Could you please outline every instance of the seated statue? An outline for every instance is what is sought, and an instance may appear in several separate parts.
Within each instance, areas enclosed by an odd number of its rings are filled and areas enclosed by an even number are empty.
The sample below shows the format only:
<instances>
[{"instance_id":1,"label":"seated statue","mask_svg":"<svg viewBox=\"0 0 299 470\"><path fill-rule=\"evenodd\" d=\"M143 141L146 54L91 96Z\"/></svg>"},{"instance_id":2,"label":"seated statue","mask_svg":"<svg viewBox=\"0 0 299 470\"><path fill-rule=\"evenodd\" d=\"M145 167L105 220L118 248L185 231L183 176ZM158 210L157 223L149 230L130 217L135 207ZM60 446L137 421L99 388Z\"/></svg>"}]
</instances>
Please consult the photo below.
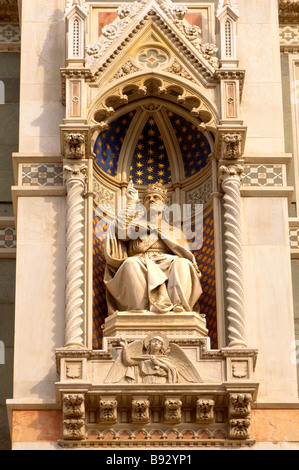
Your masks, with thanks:
<instances>
[{"instance_id":1,"label":"seated statue","mask_svg":"<svg viewBox=\"0 0 299 470\"><path fill-rule=\"evenodd\" d=\"M106 267L104 281L106 288L108 311L109 316L117 311L147 311L159 313L174 312L199 312L198 300L202 292L200 281L201 276L194 256L190 250L182 230L169 223L164 216L167 199L167 192L163 186L157 183L149 186L143 195L144 214L138 211L138 193L130 182L127 191L127 204L124 216L118 217L112 225L106 238L105 249Z\"/></svg>"}]
</instances>

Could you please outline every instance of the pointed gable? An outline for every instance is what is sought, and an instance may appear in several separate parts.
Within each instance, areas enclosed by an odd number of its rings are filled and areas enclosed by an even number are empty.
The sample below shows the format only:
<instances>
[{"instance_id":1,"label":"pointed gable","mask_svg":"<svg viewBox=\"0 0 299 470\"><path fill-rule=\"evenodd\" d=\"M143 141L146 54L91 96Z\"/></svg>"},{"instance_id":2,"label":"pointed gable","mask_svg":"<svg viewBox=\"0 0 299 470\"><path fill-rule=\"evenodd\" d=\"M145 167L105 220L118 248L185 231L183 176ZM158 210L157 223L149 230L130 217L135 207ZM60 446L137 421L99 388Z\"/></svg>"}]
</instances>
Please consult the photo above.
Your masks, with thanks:
<instances>
[{"instance_id":1,"label":"pointed gable","mask_svg":"<svg viewBox=\"0 0 299 470\"><path fill-rule=\"evenodd\" d=\"M144 41L143 34L145 30L152 30L150 33L154 38L158 31L164 38L163 42L170 46L174 47L176 54L180 52L185 57L193 64L197 64L206 74L212 77L218 65L218 61L214 56L217 51L217 47L213 44L202 44L202 32L200 26L189 24L186 19L187 7L180 5L173 4L170 0L153 0L149 1L139 0L129 4L122 5L117 9L118 16L113 23L106 25L102 28L101 35L96 43L88 44L86 48L87 57L86 62L93 72L95 74L107 67L112 65L117 56L119 62L119 57L124 50L128 53L128 48L132 47L137 37L139 43Z\"/></svg>"}]
</instances>

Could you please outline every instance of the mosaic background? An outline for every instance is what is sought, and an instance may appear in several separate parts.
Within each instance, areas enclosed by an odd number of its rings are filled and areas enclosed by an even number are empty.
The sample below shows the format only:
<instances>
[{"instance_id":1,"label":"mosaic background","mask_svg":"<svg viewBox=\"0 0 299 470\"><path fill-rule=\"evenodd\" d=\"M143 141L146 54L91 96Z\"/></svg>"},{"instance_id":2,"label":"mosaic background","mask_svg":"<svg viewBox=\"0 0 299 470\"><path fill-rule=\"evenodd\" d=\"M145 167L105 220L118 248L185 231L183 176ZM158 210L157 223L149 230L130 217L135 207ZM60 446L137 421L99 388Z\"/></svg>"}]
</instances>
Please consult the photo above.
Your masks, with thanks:
<instances>
[{"instance_id":1,"label":"mosaic background","mask_svg":"<svg viewBox=\"0 0 299 470\"><path fill-rule=\"evenodd\" d=\"M171 174L168 156L163 140L155 120L154 116L150 116L147 121L142 132L139 136L130 167L130 177L133 181L135 185L146 185L150 183L159 181L163 184L171 183ZM197 129L195 125L172 111L168 110L167 114L176 136L178 144L184 157L184 163L185 177L189 177L197 173L206 166L208 157L211 152L210 146L206 137ZM113 177L117 176L117 167L122 144L125 138L135 113L133 111L124 115L112 122L107 130L100 133L96 141L94 149L96 156L96 163L103 171Z\"/></svg>"}]
</instances>

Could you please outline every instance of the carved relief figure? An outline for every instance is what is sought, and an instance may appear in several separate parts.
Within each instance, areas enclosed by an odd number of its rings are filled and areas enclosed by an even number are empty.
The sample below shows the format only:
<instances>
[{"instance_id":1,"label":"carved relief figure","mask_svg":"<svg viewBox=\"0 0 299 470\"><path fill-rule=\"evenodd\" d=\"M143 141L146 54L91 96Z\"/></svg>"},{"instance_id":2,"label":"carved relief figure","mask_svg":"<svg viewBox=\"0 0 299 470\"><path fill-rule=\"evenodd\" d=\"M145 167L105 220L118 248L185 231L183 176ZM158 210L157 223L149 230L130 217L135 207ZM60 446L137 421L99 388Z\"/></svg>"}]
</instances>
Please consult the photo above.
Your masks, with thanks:
<instances>
[{"instance_id":1,"label":"carved relief figure","mask_svg":"<svg viewBox=\"0 0 299 470\"><path fill-rule=\"evenodd\" d=\"M198 301L202 291L200 280L200 274L194 257L188 246L187 241L182 231L168 222L165 218L165 211L167 199L167 192L162 185L156 183L149 186L143 196L143 207L145 213L141 214L138 210L138 194L131 183L127 190L127 206L123 217L118 216L106 239L105 252L106 262L105 283L107 295L108 311L110 315L117 311L147 311L159 313L193 311L199 311Z\"/></svg>"},{"instance_id":2,"label":"carved relief figure","mask_svg":"<svg viewBox=\"0 0 299 470\"><path fill-rule=\"evenodd\" d=\"M189 359L180 347L173 343L169 344L167 337L162 333L154 333L149 334L144 340L137 340L129 345L124 338L119 342L123 349L121 352L106 379L105 383L144 383L148 384L163 383L180 383L189 382L196 383L201 382L199 375Z\"/></svg>"}]
</instances>

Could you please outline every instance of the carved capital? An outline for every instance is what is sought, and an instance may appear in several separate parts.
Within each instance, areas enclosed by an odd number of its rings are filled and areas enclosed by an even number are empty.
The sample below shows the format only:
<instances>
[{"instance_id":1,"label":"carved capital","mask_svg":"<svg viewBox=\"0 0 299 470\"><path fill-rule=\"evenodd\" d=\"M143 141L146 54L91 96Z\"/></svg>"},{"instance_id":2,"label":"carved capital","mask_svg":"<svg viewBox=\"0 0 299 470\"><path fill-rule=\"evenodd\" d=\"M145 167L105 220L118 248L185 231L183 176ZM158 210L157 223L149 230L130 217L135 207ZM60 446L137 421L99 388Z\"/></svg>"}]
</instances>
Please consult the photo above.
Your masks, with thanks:
<instances>
[{"instance_id":1,"label":"carved capital","mask_svg":"<svg viewBox=\"0 0 299 470\"><path fill-rule=\"evenodd\" d=\"M86 181L87 175L87 165L83 164L77 164L69 163L71 164L66 164L63 169L64 171L64 180L66 187L70 183L74 182L78 182L84 185Z\"/></svg>"},{"instance_id":2,"label":"carved capital","mask_svg":"<svg viewBox=\"0 0 299 470\"><path fill-rule=\"evenodd\" d=\"M219 169L219 180L220 184L226 183L228 179L233 180L238 183L241 184L242 179L244 174L244 169L242 165L227 165L229 166L222 165Z\"/></svg>"}]
</instances>

